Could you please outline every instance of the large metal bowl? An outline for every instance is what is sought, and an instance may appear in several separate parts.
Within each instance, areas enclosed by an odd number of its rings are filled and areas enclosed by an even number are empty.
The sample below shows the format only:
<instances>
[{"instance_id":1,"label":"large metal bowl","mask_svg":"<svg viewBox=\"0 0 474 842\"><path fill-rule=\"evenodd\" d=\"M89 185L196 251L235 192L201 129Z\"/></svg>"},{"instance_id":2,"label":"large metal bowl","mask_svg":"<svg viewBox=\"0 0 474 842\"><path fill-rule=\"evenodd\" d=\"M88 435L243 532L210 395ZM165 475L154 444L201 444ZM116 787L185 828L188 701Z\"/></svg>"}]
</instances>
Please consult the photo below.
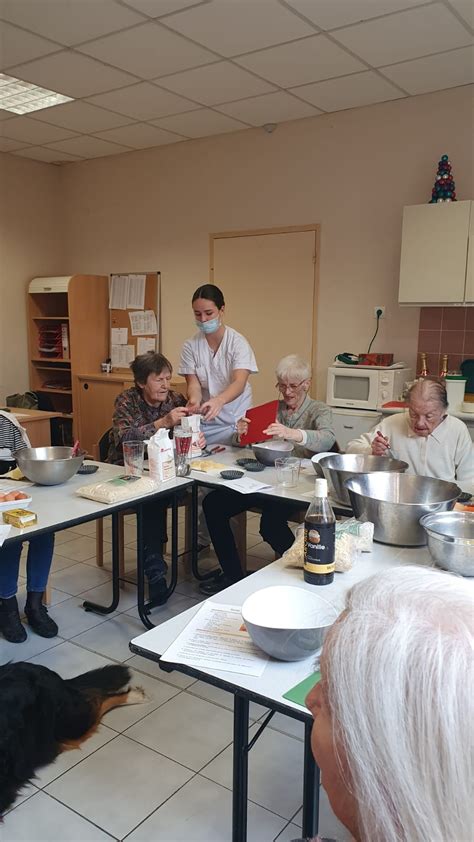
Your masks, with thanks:
<instances>
[{"instance_id":1,"label":"large metal bowl","mask_svg":"<svg viewBox=\"0 0 474 842\"><path fill-rule=\"evenodd\" d=\"M460 492L459 488L455 483L424 476L416 476L398 473L377 472L369 474L361 474L345 481L354 511L355 516L362 521L374 522L374 541L399 546L423 546L427 543L426 532L419 522L422 516L452 509Z\"/></svg>"},{"instance_id":2,"label":"large metal bowl","mask_svg":"<svg viewBox=\"0 0 474 842\"><path fill-rule=\"evenodd\" d=\"M452 511L426 515L421 518L420 523L426 531L428 548L433 559L437 565L444 569L461 575L470 577L474 576L474 513Z\"/></svg>"},{"instance_id":3,"label":"large metal bowl","mask_svg":"<svg viewBox=\"0 0 474 842\"><path fill-rule=\"evenodd\" d=\"M406 462L387 457L359 454L335 454L322 458L319 463L328 482L330 496L335 500L347 506L352 504L345 484L346 480L356 475L382 471L402 473L409 467Z\"/></svg>"},{"instance_id":4,"label":"large metal bowl","mask_svg":"<svg viewBox=\"0 0 474 842\"><path fill-rule=\"evenodd\" d=\"M246 627L254 643L274 658L286 661L294 661L306 658L319 649L329 628L336 620L338 612L327 600L309 590L292 586L273 586L256 591L246 599L242 607L242 616Z\"/></svg>"},{"instance_id":5,"label":"large metal bowl","mask_svg":"<svg viewBox=\"0 0 474 842\"><path fill-rule=\"evenodd\" d=\"M31 481L41 485L56 485L67 481L77 472L83 461L84 455L72 457L72 447L52 446L51 447L25 448L16 451L14 455L18 465L25 477Z\"/></svg>"},{"instance_id":6,"label":"large metal bowl","mask_svg":"<svg viewBox=\"0 0 474 842\"><path fill-rule=\"evenodd\" d=\"M276 459L289 457L295 447L289 442L281 440L271 440L269 441L251 445L254 454L258 461L267 466L274 466Z\"/></svg>"}]
</instances>

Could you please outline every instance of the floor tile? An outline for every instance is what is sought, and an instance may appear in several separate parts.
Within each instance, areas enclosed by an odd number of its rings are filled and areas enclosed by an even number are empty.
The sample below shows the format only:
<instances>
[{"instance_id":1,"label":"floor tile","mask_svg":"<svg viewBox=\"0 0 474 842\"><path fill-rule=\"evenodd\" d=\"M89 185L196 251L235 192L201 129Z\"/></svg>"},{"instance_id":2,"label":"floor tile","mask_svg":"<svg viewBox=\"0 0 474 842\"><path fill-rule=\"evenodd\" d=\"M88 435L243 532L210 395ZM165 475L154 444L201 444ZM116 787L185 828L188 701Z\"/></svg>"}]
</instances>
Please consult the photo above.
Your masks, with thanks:
<instances>
[{"instance_id":1,"label":"floor tile","mask_svg":"<svg viewBox=\"0 0 474 842\"><path fill-rule=\"evenodd\" d=\"M196 775L162 807L154 813L127 838L127 842L170 842L170 840L192 840L192 842L232 842L232 793L216 784ZM250 804L248 812L248 842L270 842L281 830L284 820L258 806Z\"/></svg>"},{"instance_id":2,"label":"floor tile","mask_svg":"<svg viewBox=\"0 0 474 842\"><path fill-rule=\"evenodd\" d=\"M197 604L197 599L186 597L175 591L165 605L156 607L151 610L150 618L155 625L158 625L177 615L182 613L189 608ZM136 605L125 613L137 619L139 618L138 609Z\"/></svg>"},{"instance_id":3,"label":"floor tile","mask_svg":"<svg viewBox=\"0 0 474 842\"><path fill-rule=\"evenodd\" d=\"M208 702L186 694L180 694L128 730L126 735L194 770L198 771L228 745L232 740L233 715L228 711Z\"/></svg>"},{"instance_id":4,"label":"floor tile","mask_svg":"<svg viewBox=\"0 0 474 842\"><path fill-rule=\"evenodd\" d=\"M84 523L78 524L73 527L73 531L75 535L83 535L95 537L97 528L98 520L93 520Z\"/></svg>"},{"instance_id":5,"label":"floor tile","mask_svg":"<svg viewBox=\"0 0 474 842\"><path fill-rule=\"evenodd\" d=\"M57 548L58 554L63 554L70 559L74 559L79 562L94 557L95 559L96 551L96 545L95 538L85 535L78 535L71 540ZM61 553L61 547L63 551Z\"/></svg>"},{"instance_id":6,"label":"floor tile","mask_svg":"<svg viewBox=\"0 0 474 842\"><path fill-rule=\"evenodd\" d=\"M65 639L69 639L85 631L106 621L109 617L91 612L86 612L83 607L83 598L72 597L51 608L51 614L58 626L60 635Z\"/></svg>"},{"instance_id":7,"label":"floor tile","mask_svg":"<svg viewBox=\"0 0 474 842\"><path fill-rule=\"evenodd\" d=\"M230 692L224 690L215 686L198 680L190 687L188 692L194 695L212 702L232 711L234 707L234 695ZM262 716L268 712L268 709L251 701L249 708L250 718L254 720L259 720Z\"/></svg>"},{"instance_id":8,"label":"floor tile","mask_svg":"<svg viewBox=\"0 0 474 842\"><path fill-rule=\"evenodd\" d=\"M10 813L4 822L3 831L5 842L80 842L103 842L110 841L112 837L43 792L38 792Z\"/></svg>"},{"instance_id":9,"label":"floor tile","mask_svg":"<svg viewBox=\"0 0 474 842\"><path fill-rule=\"evenodd\" d=\"M103 584L80 593L81 602L86 601L90 601L100 605L110 605L112 600L112 582L111 579ZM131 609L136 605L137 599L137 590L134 584L125 583L123 588L120 588L120 595L119 604L116 611L111 614L101 616L108 618Z\"/></svg>"},{"instance_id":10,"label":"floor tile","mask_svg":"<svg viewBox=\"0 0 474 842\"><path fill-rule=\"evenodd\" d=\"M40 637L30 630L27 624L25 624L28 636L26 641L22 643L10 643L0 636L0 664L4 664L10 661L17 662L27 660L40 653L58 646L64 641L59 637L48 639Z\"/></svg>"},{"instance_id":11,"label":"floor tile","mask_svg":"<svg viewBox=\"0 0 474 842\"><path fill-rule=\"evenodd\" d=\"M4 812L4 816L8 815L11 811L18 807L19 805L38 792L38 787L31 783L27 783L21 790L12 806L8 810ZM3 842L3 838L0 830L0 838Z\"/></svg>"},{"instance_id":12,"label":"floor tile","mask_svg":"<svg viewBox=\"0 0 474 842\"><path fill-rule=\"evenodd\" d=\"M76 526L76 529L69 529L60 531L55 533L55 547L58 547L76 538L82 534L75 530L80 528Z\"/></svg>"},{"instance_id":13,"label":"floor tile","mask_svg":"<svg viewBox=\"0 0 474 842\"><path fill-rule=\"evenodd\" d=\"M293 823L289 823L284 829L276 838L273 842L292 842L292 840L299 839L301 836L301 827Z\"/></svg>"},{"instance_id":14,"label":"floor tile","mask_svg":"<svg viewBox=\"0 0 474 842\"><path fill-rule=\"evenodd\" d=\"M249 756L249 798L254 802L289 820L293 817L302 802L303 784L303 746L300 741L267 728L252 749ZM232 783L232 745L201 771L202 775L231 789ZM255 733L256 725L250 730L250 734ZM278 774L274 773L278 768Z\"/></svg>"},{"instance_id":15,"label":"floor tile","mask_svg":"<svg viewBox=\"0 0 474 842\"><path fill-rule=\"evenodd\" d=\"M64 641L57 645L54 651L50 650L34 655L28 659L33 663L40 664L58 673L62 678L66 679L74 677L85 672L105 666L113 662L95 653L76 645L72 642L68 641Z\"/></svg>"},{"instance_id":16,"label":"floor tile","mask_svg":"<svg viewBox=\"0 0 474 842\"><path fill-rule=\"evenodd\" d=\"M116 731L101 724L95 733L78 748L66 751L59 755L54 762L39 770L35 778L35 784L40 788L44 788L65 773L106 744L117 737Z\"/></svg>"},{"instance_id":17,"label":"floor tile","mask_svg":"<svg viewBox=\"0 0 474 842\"><path fill-rule=\"evenodd\" d=\"M142 673L133 672L130 684L134 687L138 687L144 690L148 700L141 704L125 705L114 709L106 714L103 720L109 728L122 732L158 708L181 691L177 688Z\"/></svg>"},{"instance_id":18,"label":"floor tile","mask_svg":"<svg viewBox=\"0 0 474 842\"><path fill-rule=\"evenodd\" d=\"M110 573L91 565L78 563L76 565L52 574L50 578L51 585L55 588L68 594L74 596L99 585L111 579Z\"/></svg>"},{"instance_id":19,"label":"floor tile","mask_svg":"<svg viewBox=\"0 0 474 842\"><path fill-rule=\"evenodd\" d=\"M124 552L124 568L136 570L137 559L136 554L136 550L125 545ZM103 560L103 568L110 571L112 568L112 551L110 543L106 542L104 545ZM93 556L85 560L86 563L92 566L97 566L95 553Z\"/></svg>"},{"instance_id":20,"label":"floor tile","mask_svg":"<svg viewBox=\"0 0 474 842\"><path fill-rule=\"evenodd\" d=\"M87 815L90 820L120 840L190 779L193 773L178 764L123 736L119 736L47 787L47 792L82 815Z\"/></svg>"},{"instance_id":21,"label":"floor tile","mask_svg":"<svg viewBox=\"0 0 474 842\"><path fill-rule=\"evenodd\" d=\"M298 720L277 712L274 715L270 721L269 728L286 734L300 740L304 740L304 724Z\"/></svg>"},{"instance_id":22,"label":"floor tile","mask_svg":"<svg viewBox=\"0 0 474 842\"><path fill-rule=\"evenodd\" d=\"M196 579L189 580L191 581L178 582L176 589L176 594L180 594L185 596L194 598L198 601L202 601L207 597L201 593L199 589L199 583Z\"/></svg>"},{"instance_id":23,"label":"floor tile","mask_svg":"<svg viewBox=\"0 0 474 842\"><path fill-rule=\"evenodd\" d=\"M75 559L71 559L63 555L58 554L58 552L53 553L53 558L51 568L51 574L58 571L77 564L77 562ZM66 552L66 546L68 546L64 544L59 548Z\"/></svg>"},{"instance_id":24,"label":"floor tile","mask_svg":"<svg viewBox=\"0 0 474 842\"><path fill-rule=\"evenodd\" d=\"M81 634L74 639L75 643L113 660L120 661L128 659L130 655L129 641L145 631L142 622L124 613L118 615L95 627Z\"/></svg>"},{"instance_id":25,"label":"floor tile","mask_svg":"<svg viewBox=\"0 0 474 842\"><path fill-rule=\"evenodd\" d=\"M137 535L136 528L132 523L125 523L123 528L124 532L124 544L128 544L128 542L135 540ZM105 526L103 531L104 533L104 541L110 544L112 543L112 529L111 524Z\"/></svg>"},{"instance_id":26,"label":"floor tile","mask_svg":"<svg viewBox=\"0 0 474 842\"><path fill-rule=\"evenodd\" d=\"M125 661L126 665L143 673L156 677L165 682L182 689L190 687L197 680L192 677L176 671L176 670L169 672L162 670L157 662L139 655L133 655L129 660Z\"/></svg>"}]
</instances>

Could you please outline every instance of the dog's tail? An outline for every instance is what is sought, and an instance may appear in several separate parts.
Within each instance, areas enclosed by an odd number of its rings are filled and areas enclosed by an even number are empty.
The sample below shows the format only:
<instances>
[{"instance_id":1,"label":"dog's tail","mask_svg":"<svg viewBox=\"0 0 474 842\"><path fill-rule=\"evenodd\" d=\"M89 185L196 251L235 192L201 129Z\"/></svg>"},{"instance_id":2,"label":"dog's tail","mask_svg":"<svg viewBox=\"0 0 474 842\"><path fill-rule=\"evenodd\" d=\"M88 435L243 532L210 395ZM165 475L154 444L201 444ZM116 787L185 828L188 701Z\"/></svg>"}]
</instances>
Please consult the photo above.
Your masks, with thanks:
<instances>
[{"instance_id":1,"label":"dog's tail","mask_svg":"<svg viewBox=\"0 0 474 842\"><path fill-rule=\"evenodd\" d=\"M109 665L84 673L68 680L67 683L76 690L85 692L90 691L94 691L99 695L103 697L124 692L129 688L131 677L130 671L126 666L120 665Z\"/></svg>"}]
</instances>

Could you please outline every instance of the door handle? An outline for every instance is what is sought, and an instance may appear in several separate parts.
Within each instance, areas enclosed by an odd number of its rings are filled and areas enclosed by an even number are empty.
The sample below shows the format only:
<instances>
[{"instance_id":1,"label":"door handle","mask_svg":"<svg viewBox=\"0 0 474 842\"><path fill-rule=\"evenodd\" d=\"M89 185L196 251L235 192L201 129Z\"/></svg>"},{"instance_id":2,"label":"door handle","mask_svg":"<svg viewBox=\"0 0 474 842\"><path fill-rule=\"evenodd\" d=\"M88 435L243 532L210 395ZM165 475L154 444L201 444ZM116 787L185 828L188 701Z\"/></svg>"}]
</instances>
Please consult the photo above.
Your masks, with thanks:
<instances>
[{"instance_id":1,"label":"door handle","mask_svg":"<svg viewBox=\"0 0 474 842\"><path fill-rule=\"evenodd\" d=\"M350 430L354 429L353 425L343 425L343 428L346 429L352 429Z\"/></svg>"}]
</instances>

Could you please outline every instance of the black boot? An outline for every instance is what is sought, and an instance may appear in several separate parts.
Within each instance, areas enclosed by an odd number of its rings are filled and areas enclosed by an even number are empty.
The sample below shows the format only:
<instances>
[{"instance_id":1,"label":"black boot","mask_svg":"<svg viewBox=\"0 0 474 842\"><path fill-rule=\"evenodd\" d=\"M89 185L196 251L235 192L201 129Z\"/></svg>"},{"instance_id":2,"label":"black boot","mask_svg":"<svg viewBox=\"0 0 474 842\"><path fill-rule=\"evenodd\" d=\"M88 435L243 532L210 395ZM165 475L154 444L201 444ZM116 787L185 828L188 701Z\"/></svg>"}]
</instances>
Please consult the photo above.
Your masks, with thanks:
<instances>
[{"instance_id":1,"label":"black boot","mask_svg":"<svg viewBox=\"0 0 474 842\"><path fill-rule=\"evenodd\" d=\"M165 576L154 582L149 582L148 585L149 601L146 605L147 612L154 607L164 605L167 601L168 596L167 593L167 582Z\"/></svg>"},{"instance_id":2,"label":"black boot","mask_svg":"<svg viewBox=\"0 0 474 842\"><path fill-rule=\"evenodd\" d=\"M47 607L43 605L42 599L43 597L43 592L28 592L25 608L25 613L31 628L40 636L46 638L50 638L55 637L58 633L58 626L48 615Z\"/></svg>"},{"instance_id":3,"label":"black boot","mask_svg":"<svg viewBox=\"0 0 474 842\"><path fill-rule=\"evenodd\" d=\"M25 629L21 622L18 607L17 598L14 596L7 599L0 599L0 630L7 641L14 643L19 643L24 642L27 638L27 634Z\"/></svg>"}]
</instances>

